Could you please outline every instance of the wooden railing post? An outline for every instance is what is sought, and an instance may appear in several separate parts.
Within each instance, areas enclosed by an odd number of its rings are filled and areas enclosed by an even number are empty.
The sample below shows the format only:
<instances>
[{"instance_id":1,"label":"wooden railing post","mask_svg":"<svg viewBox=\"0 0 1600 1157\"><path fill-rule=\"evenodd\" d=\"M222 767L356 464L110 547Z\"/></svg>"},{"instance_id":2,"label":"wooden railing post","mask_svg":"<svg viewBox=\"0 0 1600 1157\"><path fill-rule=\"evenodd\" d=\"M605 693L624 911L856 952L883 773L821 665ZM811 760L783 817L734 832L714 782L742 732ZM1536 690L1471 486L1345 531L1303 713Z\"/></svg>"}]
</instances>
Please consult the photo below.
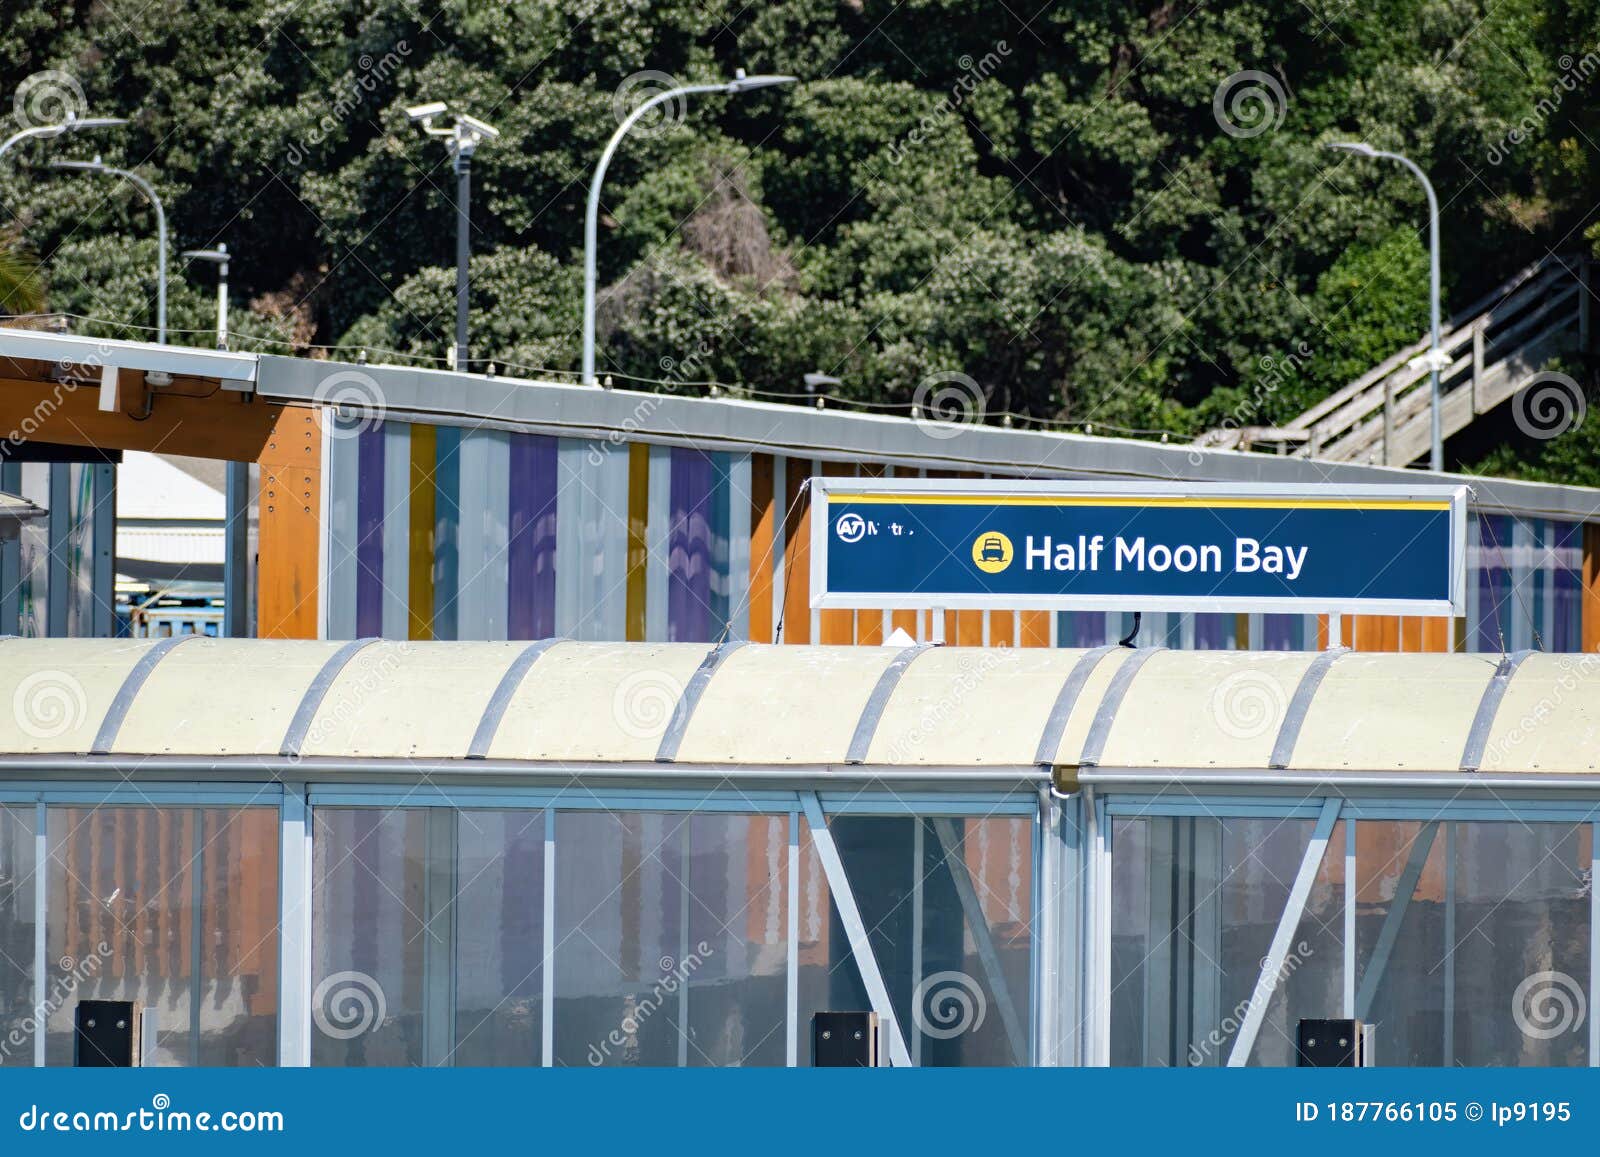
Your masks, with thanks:
<instances>
[{"instance_id":1,"label":"wooden railing post","mask_svg":"<svg viewBox=\"0 0 1600 1157\"><path fill-rule=\"evenodd\" d=\"M1394 375L1389 375L1384 379L1382 464L1386 466L1391 465L1395 444L1394 399Z\"/></svg>"},{"instance_id":2,"label":"wooden railing post","mask_svg":"<svg viewBox=\"0 0 1600 1157\"><path fill-rule=\"evenodd\" d=\"M1484 326L1481 320L1473 323L1472 343L1471 396L1473 414L1481 413L1480 402L1480 382L1484 372L1485 349Z\"/></svg>"}]
</instances>

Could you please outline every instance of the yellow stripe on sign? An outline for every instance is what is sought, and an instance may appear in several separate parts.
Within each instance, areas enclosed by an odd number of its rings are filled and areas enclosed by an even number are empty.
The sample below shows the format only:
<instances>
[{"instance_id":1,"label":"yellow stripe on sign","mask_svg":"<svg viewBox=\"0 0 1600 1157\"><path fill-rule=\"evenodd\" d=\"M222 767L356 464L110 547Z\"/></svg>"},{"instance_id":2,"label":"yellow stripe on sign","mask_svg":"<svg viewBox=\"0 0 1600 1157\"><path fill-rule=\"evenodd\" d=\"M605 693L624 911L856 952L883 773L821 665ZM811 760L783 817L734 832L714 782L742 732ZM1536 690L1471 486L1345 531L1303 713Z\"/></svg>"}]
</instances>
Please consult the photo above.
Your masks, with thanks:
<instances>
[{"instance_id":1,"label":"yellow stripe on sign","mask_svg":"<svg viewBox=\"0 0 1600 1157\"><path fill-rule=\"evenodd\" d=\"M1018 496L860 494L829 491L829 503L915 505L927 504L950 505L1096 507L1101 506L1134 507L1239 508L1264 509L1365 509L1447 511L1451 509L1450 500L1322 499L1295 499L1203 498L1117 495L1100 497L1024 495Z\"/></svg>"}]
</instances>

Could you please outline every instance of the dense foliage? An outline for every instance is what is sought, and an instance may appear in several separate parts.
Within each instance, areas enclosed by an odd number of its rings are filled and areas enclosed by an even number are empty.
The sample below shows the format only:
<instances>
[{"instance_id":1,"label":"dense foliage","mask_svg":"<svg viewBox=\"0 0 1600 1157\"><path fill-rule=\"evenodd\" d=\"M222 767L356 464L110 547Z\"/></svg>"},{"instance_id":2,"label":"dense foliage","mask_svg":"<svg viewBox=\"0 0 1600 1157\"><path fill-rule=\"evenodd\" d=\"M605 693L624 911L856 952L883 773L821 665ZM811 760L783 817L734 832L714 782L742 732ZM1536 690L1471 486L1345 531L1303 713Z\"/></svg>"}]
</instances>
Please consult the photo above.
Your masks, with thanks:
<instances>
[{"instance_id":1,"label":"dense foliage","mask_svg":"<svg viewBox=\"0 0 1600 1157\"><path fill-rule=\"evenodd\" d=\"M442 359L451 341L454 181L444 149L407 123L404 106L443 98L501 128L474 163L474 358L565 372L577 365L584 197L593 163L621 115L664 82L727 78L736 67L799 75L800 87L669 105L623 144L606 182L600 248L603 372L793 394L808 370L841 378L833 394L903 406L931 376L967 375L991 411L1112 429L1190 432L1221 420L1282 420L1419 334L1427 318L1421 191L1400 167L1326 151L1327 141L1356 138L1409 153L1432 175L1444 204L1446 302L1464 303L1531 259L1584 245L1600 152L1600 108L1582 64L1600 40L1598 0L1234 0L1194 7L1157 0L1066 0L1039 10L995 0L776 0L750 5L701 0L152 0L147 4L8 0L0 53L0 90L17 92L17 115L70 80L92 113L130 116L129 128L24 145L0 162L0 197L20 241L43 259L51 311L151 326L154 230L138 195L106 178L48 171L50 157L104 155L156 181L180 248L226 241L237 254L238 331L302 348L340 346ZM211 271L179 266L170 321L178 338L206 343Z\"/></svg>"}]
</instances>

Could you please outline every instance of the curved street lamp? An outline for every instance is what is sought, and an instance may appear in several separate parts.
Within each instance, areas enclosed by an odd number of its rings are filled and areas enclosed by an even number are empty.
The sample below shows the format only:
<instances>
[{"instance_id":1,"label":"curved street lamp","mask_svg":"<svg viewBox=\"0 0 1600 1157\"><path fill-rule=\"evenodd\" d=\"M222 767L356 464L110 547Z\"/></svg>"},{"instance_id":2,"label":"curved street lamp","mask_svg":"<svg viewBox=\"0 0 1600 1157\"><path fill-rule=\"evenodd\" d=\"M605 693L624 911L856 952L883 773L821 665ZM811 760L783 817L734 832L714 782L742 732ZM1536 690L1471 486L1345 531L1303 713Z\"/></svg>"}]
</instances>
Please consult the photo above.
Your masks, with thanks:
<instances>
[{"instance_id":1,"label":"curved street lamp","mask_svg":"<svg viewBox=\"0 0 1600 1157\"><path fill-rule=\"evenodd\" d=\"M624 118L604 149L594 172L588 196L585 230L584 301L582 340L582 384L595 384L595 330L596 250L600 192L605 173L616 150L632 126L646 113L660 104L681 96L705 93L738 94L762 88L797 83L798 77L783 75L746 76L740 68L732 81L712 84L683 85L658 93L643 102Z\"/></svg>"},{"instance_id":2,"label":"curved street lamp","mask_svg":"<svg viewBox=\"0 0 1600 1157\"><path fill-rule=\"evenodd\" d=\"M1325 147L1349 152L1368 158L1393 160L1405 166L1418 180L1424 189L1429 210L1430 256L1430 306L1431 340L1429 353L1419 361L1429 369L1431 394L1430 467L1431 472L1441 472L1443 468L1440 371L1449 365L1449 359L1441 353L1439 209L1435 191L1424 171L1410 159L1400 154L1376 149L1363 142L1332 142Z\"/></svg>"},{"instance_id":3,"label":"curved street lamp","mask_svg":"<svg viewBox=\"0 0 1600 1157\"><path fill-rule=\"evenodd\" d=\"M30 139L51 138L67 133L91 129L120 126L127 123L124 118L106 117L80 118L70 111L64 121L54 124L27 127L15 133L0 143L0 157L20 142Z\"/></svg>"},{"instance_id":4,"label":"curved street lamp","mask_svg":"<svg viewBox=\"0 0 1600 1157\"><path fill-rule=\"evenodd\" d=\"M105 165L97 155L92 161L52 161L51 168L81 171L119 177L127 181L146 196L153 206L157 220L158 236L157 338L158 344L166 344L167 296L167 229L163 206L153 187L149 182L130 171Z\"/></svg>"}]
</instances>

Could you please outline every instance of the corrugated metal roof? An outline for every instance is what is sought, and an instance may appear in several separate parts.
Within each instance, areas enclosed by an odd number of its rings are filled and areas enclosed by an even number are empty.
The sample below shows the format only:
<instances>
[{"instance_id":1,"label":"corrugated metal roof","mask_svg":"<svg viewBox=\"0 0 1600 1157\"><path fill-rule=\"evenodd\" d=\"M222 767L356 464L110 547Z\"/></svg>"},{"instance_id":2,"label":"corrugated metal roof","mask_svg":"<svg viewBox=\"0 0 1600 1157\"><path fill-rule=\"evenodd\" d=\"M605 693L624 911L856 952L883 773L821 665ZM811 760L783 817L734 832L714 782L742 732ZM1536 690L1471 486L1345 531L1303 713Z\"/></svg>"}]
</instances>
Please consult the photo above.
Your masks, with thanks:
<instances>
[{"instance_id":1,"label":"corrugated metal roof","mask_svg":"<svg viewBox=\"0 0 1600 1157\"><path fill-rule=\"evenodd\" d=\"M3 640L0 652L0 753L13 771L40 755L216 759L427 760L474 766L600 764L737 768L1031 769L1042 764L1149 772L1154 779L1225 769L1310 776L1323 773L1594 774L1600 761L1600 661L1595 656L1242 652L761 646L687 644L220 640L196 637L179 641Z\"/></svg>"}]
</instances>

